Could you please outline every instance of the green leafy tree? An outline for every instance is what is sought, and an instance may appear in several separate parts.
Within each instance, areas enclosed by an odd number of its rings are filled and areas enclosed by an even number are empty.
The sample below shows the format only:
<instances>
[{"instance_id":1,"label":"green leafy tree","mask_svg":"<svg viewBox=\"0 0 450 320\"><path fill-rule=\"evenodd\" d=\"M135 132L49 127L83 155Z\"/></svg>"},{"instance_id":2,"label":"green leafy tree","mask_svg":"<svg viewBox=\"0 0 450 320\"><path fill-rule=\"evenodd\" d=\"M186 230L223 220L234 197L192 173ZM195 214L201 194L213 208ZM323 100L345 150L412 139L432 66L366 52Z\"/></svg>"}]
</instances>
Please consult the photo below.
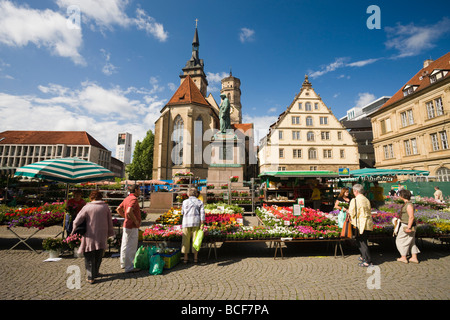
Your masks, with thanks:
<instances>
[{"instance_id":1,"label":"green leafy tree","mask_svg":"<svg viewBox=\"0 0 450 320\"><path fill-rule=\"evenodd\" d=\"M143 180L152 178L153 160L154 135L151 130L148 130L146 136L142 142L138 141L136 143L132 162L127 169L129 176L130 180Z\"/></svg>"}]
</instances>

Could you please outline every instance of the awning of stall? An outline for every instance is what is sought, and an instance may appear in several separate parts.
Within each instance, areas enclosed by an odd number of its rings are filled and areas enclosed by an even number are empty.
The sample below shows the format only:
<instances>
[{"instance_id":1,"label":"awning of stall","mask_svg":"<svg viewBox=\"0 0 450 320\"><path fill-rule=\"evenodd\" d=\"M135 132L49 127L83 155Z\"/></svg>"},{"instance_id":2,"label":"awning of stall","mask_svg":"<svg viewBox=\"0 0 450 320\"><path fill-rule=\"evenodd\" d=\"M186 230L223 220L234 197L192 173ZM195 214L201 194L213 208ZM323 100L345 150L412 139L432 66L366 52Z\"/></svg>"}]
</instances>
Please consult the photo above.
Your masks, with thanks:
<instances>
[{"instance_id":1,"label":"awning of stall","mask_svg":"<svg viewBox=\"0 0 450 320\"><path fill-rule=\"evenodd\" d=\"M288 178L317 178L321 177L326 178L335 178L339 177L339 174L335 172L329 171L273 171L271 172L262 172L259 176L259 177L264 178L276 177L281 178L283 177Z\"/></svg>"},{"instance_id":2,"label":"awning of stall","mask_svg":"<svg viewBox=\"0 0 450 320\"><path fill-rule=\"evenodd\" d=\"M375 180L378 178L381 179L386 176L388 177L405 175L420 176L428 176L430 171L421 170L417 170L395 169L385 169L367 168L363 168L365 169L353 170L350 171L350 177L357 178Z\"/></svg>"}]
</instances>

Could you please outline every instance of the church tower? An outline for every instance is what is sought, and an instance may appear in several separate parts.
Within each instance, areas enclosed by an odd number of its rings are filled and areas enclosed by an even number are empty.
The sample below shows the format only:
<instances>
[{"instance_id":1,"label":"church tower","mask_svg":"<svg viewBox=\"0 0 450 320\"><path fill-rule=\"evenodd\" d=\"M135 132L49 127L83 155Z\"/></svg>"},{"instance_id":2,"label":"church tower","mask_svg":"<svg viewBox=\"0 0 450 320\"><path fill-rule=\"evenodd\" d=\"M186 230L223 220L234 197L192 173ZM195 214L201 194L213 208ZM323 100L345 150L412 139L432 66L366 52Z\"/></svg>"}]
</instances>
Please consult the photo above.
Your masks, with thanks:
<instances>
[{"instance_id":1,"label":"church tower","mask_svg":"<svg viewBox=\"0 0 450 320\"><path fill-rule=\"evenodd\" d=\"M196 20L196 25L194 37L192 44L192 54L191 58L187 61L186 66L182 69L183 73L180 76L181 79L180 84L184 81L188 74L192 80L196 85L199 89L203 96L206 97L208 84L204 70L204 60L199 58L199 45L200 47L199 41L197 25L198 20Z\"/></svg>"},{"instance_id":2,"label":"church tower","mask_svg":"<svg viewBox=\"0 0 450 320\"><path fill-rule=\"evenodd\" d=\"M231 107L230 114L231 124L238 124L242 123L242 111L241 100L240 79L233 77L231 71L230 72L229 76L221 80L222 85L221 94L226 94L230 102Z\"/></svg>"}]
</instances>

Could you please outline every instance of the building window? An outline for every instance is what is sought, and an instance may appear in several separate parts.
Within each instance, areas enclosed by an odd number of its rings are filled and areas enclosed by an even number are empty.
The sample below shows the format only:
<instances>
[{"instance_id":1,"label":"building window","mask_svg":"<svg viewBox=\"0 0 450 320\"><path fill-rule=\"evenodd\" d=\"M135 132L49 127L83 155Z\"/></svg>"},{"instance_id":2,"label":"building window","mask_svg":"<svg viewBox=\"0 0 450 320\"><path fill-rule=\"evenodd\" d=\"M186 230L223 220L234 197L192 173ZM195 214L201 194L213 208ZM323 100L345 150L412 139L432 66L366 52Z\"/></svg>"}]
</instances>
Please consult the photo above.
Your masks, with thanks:
<instances>
[{"instance_id":1,"label":"building window","mask_svg":"<svg viewBox=\"0 0 450 320\"><path fill-rule=\"evenodd\" d=\"M330 140L330 132L328 131L322 131L321 134L321 139L324 140Z\"/></svg>"},{"instance_id":2,"label":"building window","mask_svg":"<svg viewBox=\"0 0 450 320\"><path fill-rule=\"evenodd\" d=\"M393 146L394 145L391 144L383 146L384 151L384 155L385 159L390 159L394 158L394 155Z\"/></svg>"},{"instance_id":3,"label":"building window","mask_svg":"<svg viewBox=\"0 0 450 320\"><path fill-rule=\"evenodd\" d=\"M441 144L443 150L448 149L449 149L449 147L447 135L446 131L442 131L438 134L440 134Z\"/></svg>"},{"instance_id":4,"label":"building window","mask_svg":"<svg viewBox=\"0 0 450 320\"><path fill-rule=\"evenodd\" d=\"M340 158L343 159L345 158L345 149L340 149Z\"/></svg>"},{"instance_id":5,"label":"building window","mask_svg":"<svg viewBox=\"0 0 450 320\"><path fill-rule=\"evenodd\" d=\"M282 140L283 140L283 131L281 130L277 131L279 132L279 139Z\"/></svg>"},{"instance_id":6,"label":"building window","mask_svg":"<svg viewBox=\"0 0 450 320\"><path fill-rule=\"evenodd\" d=\"M401 121L402 127L407 127L405 126L413 125L414 123L413 113L412 110L408 110L406 111L401 113Z\"/></svg>"},{"instance_id":7,"label":"building window","mask_svg":"<svg viewBox=\"0 0 450 320\"><path fill-rule=\"evenodd\" d=\"M301 110L302 110L302 102L299 102L298 105L298 109Z\"/></svg>"},{"instance_id":8,"label":"building window","mask_svg":"<svg viewBox=\"0 0 450 320\"><path fill-rule=\"evenodd\" d=\"M323 125L327 125L328 123L328 117L320 117L320 124Z\"/></svg>"},{"instance_id":9,"label":"building window","mask_svg":"<svg viewBox=\"0 0 450 320\"><path fill-rule=\"evenodd\" d=\"M310 166L310 171L317 171L318 167L316 166Z\"/></svg>"},{"instance_id":10,"label":"building window","mask_svg":"<svg viewBox=\"0 0 450 320\"><path fill-rule=\"evenodd\" d=\"M300 149L293 149L293 157L294 159L301 158L302 156L302 150Z\"/></svg>"},{"instance_id":11,"label":"building window","mask_svg":"<svg viewBox=\"0 0 450 320\"><path fill-rule=\"evenodd\" d=\"M300 124L300 117L298 116L292 116L292 124L295 125Z\"/></svg>"},{"instance_id":12,"label":"building window","mask_svg":"<svg viewBox=\"0 0 450 320\"><path fill-rule=\"evenodd\" d=\"M313 126L313 118L310 116L309 115L306 119L306 126Z\"/></svg>"},{"instance_id":13,"label":"building window","mask_svg":"<svg viewBox=\"0 0 450 320\"><path fill-rule=\"evenodd\" d=\"M445 77L448 72L448 70L434 70L430 76L429 79L430 79L430 83L434 83L439 80Z\"/></svg>"},{"instance_id":14,"label":"building window","mask_svg":"<svg viewBox=\"0 0 450 320\"><path fill-rule=\"evenodd\" d=\"M430 134L432 145L433 152L434 151L438 151L439 149L439 144L438 137L437 133L432 133L434 134Z\"/></svg>"},{"instance_id":15,"label":"building window","mask_svg":"<svg viewBox=\"0 0 450 320\"><path fill-rule=\"evenodd\" d=\"M326 159L331 159L332 157L332 150L330 149L324 149L323 152L323 157Z\"/></svg>"},{"instance_id":16,"label":"building window","mask_svg":"<svg viewBox=\"0 0 450 320\"><path fill-rule=\"evenodd\" d=\"M286 167L284 166L279 166L277 171L286 171Z\"/></svg>"},{"instance_id":17,"label":"building window","mask_svg":"<svg viewBox=\"0 0 450 320\"><path fill-rule=\"evenodd\" d=\"M307 141L315 141L315 137L313 132L312 131L308 131L310 132L307 132Z\"/></svg>"},{"instance_id":18,"label":"building window","mask_svg":"<svg viewBox=\"0 0 450 320\"><path fill-rule=\"evenodd\" d=\"M440 167L436 172L436 176L439 182L440 181L445 182L449 182L450 180L450 169L449 169L445 167Z\"/></svg>"},{"instance_id":19,"label":"building window","mask_svg":"<svg viewBox=\"0 0 450 320\"><path fill-rule=\"evenodd\" d=\"M314 148L310 148L308 151L308 158L311 159L317 159L317 150Z\"/></svg>"},{"instance_id":20,"label":"building window","mask_svg":"<svg viewBox=\"0 0 450 320\"><path fill-rule=\"evenodd\" d=\"M405 140L404 143L405 148L405 152L406 156L412 155L411 145L410 140Z\"/></svg>"},{"instance_id":21,"label":"building window","mask_svg":"<svg viewBox=\"0 0 450 320\"><path fill-rule=\"evenodd\" d=\"M381 126L381 133L383 134L391 131L391 127L390 118L386 118L388 119L385 119L380 122Z\"/></svg>"},{"instance_id":22,"label":"building window","mask_svg":"<svg viewBox=\"0 0 450 320\"><path fill-rule=\"evenodd\" d=\"M314 106L315 106L315 110L318 110L319 108L319 103L315 103Z\"/></svg>"},{"instance_id":23,"label":"building window","mask_svg":"<svg viewBox=\"0 0 450 320\"><path fill-rule=\"evenodd\" d=\"M305 111L312 111L312 107L310 102L306 102L305 105Z\"/></svg>"},{"instance_id":24,"label":"building window","mask_svg":"<svg viewBox=\"0 0 450 320\"><path fill-rule=\"evenodd\" d=\"M295 140L300 140L300 131L292 131L292 139Z\"/></svg>"},{"instance_id":25,"label":"building window","mask_svg":"<svg viewBox=\"0 0 450 320\"><path fill-rule=\"evenodd\" d=\"M279 158L284 158L284 149L279 149Z\"/></svg>"},{"instance_id":26,"label":"building window","mask_svg":"<svg viewBox=\"0 0 450 320\"><path fill-rule=\"evenodd\" d=\"M418 85L408 85L404 87L403 91L403 95L406 96L411 94L415 92L414 91L418 88Z\"/></svg>"},{"instance_id":27,"label":"building window","mask_svg":"<svg viewBox=\"0 0 450 320\"><path fill-rule=\"evenodd\" d=\"M340 131L337 132L338 140L342 140L342 132Z\"/></svg>"},{"instance_id":28,"label":"building window","mask_svg":"<svg viewBox=\"0 0 450 320\"><path fill-rule=\"evenodd\" d=\"M417 142L416 138L412 138L414 139L411 139L411 143L412 151L413 154L418 154Z\"/></svg>"},{"instance_id":29,"label":"building window","mask_svg":"<svg viewBox=\"0 0 450 320\"><path fill-rule=\"evenodd\" d=\"M426 103L426 106L428 119L431 119L444 114L443 106L441 97L438 98L433 100Z\"/></svg>"}]
</instances>

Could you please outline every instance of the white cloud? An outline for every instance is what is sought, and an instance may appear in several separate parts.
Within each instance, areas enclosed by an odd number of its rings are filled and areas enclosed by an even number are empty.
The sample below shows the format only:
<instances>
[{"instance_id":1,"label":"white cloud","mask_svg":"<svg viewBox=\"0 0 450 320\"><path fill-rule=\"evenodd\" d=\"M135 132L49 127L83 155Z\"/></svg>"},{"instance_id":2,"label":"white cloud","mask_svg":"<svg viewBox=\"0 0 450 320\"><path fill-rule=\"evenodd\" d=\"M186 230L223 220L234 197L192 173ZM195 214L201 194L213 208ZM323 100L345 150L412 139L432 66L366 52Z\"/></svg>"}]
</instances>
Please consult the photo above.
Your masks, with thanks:
<instances>
[{"instance_id":1,"label":"white cloud","mask_svg":"<svg viewBox=\"0 0 450 320\"><path fill-rule=\"evenodd\" d=\"M73 28L68 27L66 17L59 13L51 10L38 10L32 9L27 6L17 6L13 3L9 1L0 1L0 43L14 47L25 47L31 43L38 47L46 47L53 54L62 57L70 58L75 64L85 65L86 63L84 59L79 52L82 45L82 38L81 29Z\"/></svg>"},{"instance_id":2,"label":"white cloud","mask_svg":"<svg viewBox=\"0 0 450 320\"><path fill-rule=\"evenodd\" d=\"M129 1L127 0L98 0L94 1L90 0L57 0L56 2L59 7L65 9L71 6L76 6L80 8L80 12L83 20L94 21L95 24L102 29L112 29L112 25L118 25L124 27L128 26L130 24L130 20L125 11L125 9Z\"/></svg>"},{"instance_id":3,"label":"white cloud","mask_svg":"<svg viewBox=\"0 0 450 320\"><path fill-rule=\"evenodd\" d=\"M241 28L239 35L239 38L242 43L248 42L249 41L253 41L254 39L255 31L251 29L247 28L243 27L245 28Z\"/></svg>"},{"instance_id":4,"label":"white cloud","mask_svg":"<svg viewBox=\"0 0 450 320\"><path fill-rule=\"evenodd\" d=\"M218 83L220 84L222 79L228 77L230 73L222 72L215 73L207 72L207 77L208 83Z\"/></svg>"},{"instance_id":5,"label":"white cloud","mask_svg":"<svg viewBox=\"0 0 450 320\"><path fill-rule=\"evenodd\" d=\"M335 61L327 65L322 66L320 70L314 71L309 71L309 76L313 79L328 73L331 72L335 71L335 70L347 67L363 67L370 64L374 63L380 60L382 58L377 58L367 59L348 63L349 58L343 57L339 57L335 59ZM344 78L347 76L341 75L337 78ZM349 78L349 76L346 77Z\"/></svg>"},{"instance_id":6,"label":"white cloud","mask_svg":"<svg viewBox=\"0 0 450 320\"><path fill-rule=\"evenodd\" d=\"M92 22L91 27L94 31L97 26L102 32L105 30L112 30L115 25L126 28L134 26L139 30L144 30L148 35L152 35L157 39L162 42L166 41L168 37L168 33L164 30L164 26L146 13L143 9L138 8L136 11L136 17L131 17L125 12L130 0L98 0L94 1L90 0L57 0L57 3L60 8L66 9L71 6L78 6L80 9L82 20L87 20L83 22Z\"/></svg>"},{"instance_id":7,"label":"white cloud","mask_svg":"<svg viewBox=\"0 0 450 320\"><path fill-rule=\"evenodd\" d=\"M104 74L109 76L117 72L117 67L113 65L110 61L110 53L106 52L107 51L103 49L99 50L101 51L105 59L105 64L102 69L102 71Z\"/></svg>"},{"instance_id":8,"label":"white cloud","mask_svg":"<svg viewBox=\"0 0 450 320\"><path fill-rule=\"evenodd\" d=\"M133 135L133 141L142 140L149 129L154 130L154 123L160 115L160 109L165 105L165 100L159 98L155 95L151 94L152 90L133 88L121 89L120 87L104 88L95 83L86 81L81 84L79 88L73 89L56 84L42 85L38 87L41 93L37 95L15 95L0 93L0 114L2 114L2 130L69 130L86 131L94 137L114 154L117 133L125 130ZM33 121L29 121L32 114Z\"/></svg>"},{"instance_id":9,"label":"white cloud","mask_svg":"<svg viewBox=\"0 0 450 320\"><path fill-rule=\"evenodd\" d=\"M155 21L155 19L147 15L145 11L141 9L136 10L137 17L132 21L136 25L139 30L145 30L147 34L153 35L157 39L162 42L166 41L168 37L168 32L165 31L162 24Z\"/></svg>"},{"instance_id":10,"label":"white cloud","mask_svg":"<svg viewBox=\"0 0 450 320\"><path fill-rule=\"evenodd\" d=\"M357 61L356 62L348 63L347 66L354 67L361 67L374 63L379 60L381 60L378 58L372 58L374 59L369 59Z\"/></svg>"},{"instance_id":11,"label":"white cloud","mask_svg":"<svg viewBox=\"0 0 450 320\"><path fill-rule=\"evenodd\" d=\"M384 43L388 49L396 49L399 53L393 58L399 58L417 55L426 50L434 47L437 40L442 36L450 32L450 18L445 17L434 25L422 26L417 26L412 23L408 25L402 25L399 23L394 27L385 27L388 40Z\"/></svg>"},{"instance_id":12,"label":"white cloud","mask_svg":"<svg viewBox=\"0 0 450 320\"><path fill-rule=\"evenodd\" d=\"M355 102L355 107L360 108L361 108L376 100L376 96L373 94L366 92L364 93L360 93L358 94L358 98Z\"/></svg>"}]
</instances>

